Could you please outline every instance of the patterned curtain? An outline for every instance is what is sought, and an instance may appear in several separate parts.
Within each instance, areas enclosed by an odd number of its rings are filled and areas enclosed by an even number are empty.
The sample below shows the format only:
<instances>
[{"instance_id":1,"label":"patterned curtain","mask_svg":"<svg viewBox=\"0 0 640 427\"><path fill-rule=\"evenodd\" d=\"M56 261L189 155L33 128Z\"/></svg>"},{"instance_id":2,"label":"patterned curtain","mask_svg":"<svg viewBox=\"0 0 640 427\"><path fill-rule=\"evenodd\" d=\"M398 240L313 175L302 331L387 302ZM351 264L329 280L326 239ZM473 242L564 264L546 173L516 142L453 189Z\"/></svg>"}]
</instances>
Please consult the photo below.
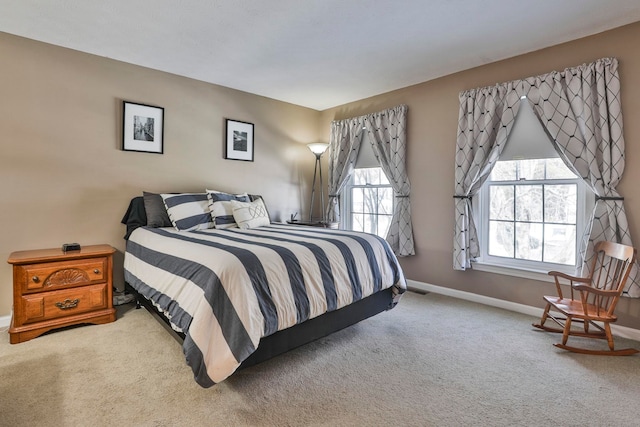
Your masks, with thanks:
<instances>
[{"instance_id":1,"label":"patterned curtain","mask_svg":"<svg viewBox=\"0 0 640 427\"><path fill-rule=\"evenodd\" d=\"M520 98L511 83L461 92L459 96L460 106L455 164L455 187L454 200L455 210L453 266L455 270L464 270L471 267L471 260L480 255L477 232L473 219L471 199L479 190L488 177L506 144L508 135L513 126L519 108Z\"/></svg>"},{"instance_id":2,"label":"patterned curtain","mask_svg":"<svg viewBox=\"0 0 640 427\"><path fill-rule=\"evenodd\" d=\"M588 276L588 268L594 255L594 246L597 241L606 240L633 246L622 198L616 189L625 167L623 128L617 58L604 58L591 63L529 79L525 82L533 86L527 95L547 132L555 143L555 147L563 161L579 175L596 196L596 203L592 218L585 230L580 255L583 273ZM640 297L640 286L637 264L632 271L625 292L627 296Z\"/></svg>"},{"instance_id":3,"label":"patterned curtain","mask_svg":"<svg viewBox=\"0 0 640 427\"><path fill-rule=\"evenodd\" d=\"M399 256L409 256L415 254L411 219L410 198L410 184L406 169L406 123L407 105L402 105L385 111L365 116L364 122L376 157L385 174L389 180L394 192L395 199L394 210L389 231L386 238L395 254Z\"/></svg>"},{"instance_id":4,"label":"patterned curtain","mask_svg":"<svg viewBox=\"0 0 640 427\"><path fill-rule=\"evenodd\" d=\"M624 144L618 66L616 58L603 58L592 63L543 75L461 93L456 166L456 218L454 242L454 269L463 270L470 267L470 260L479 254L476 232L471 215L470 198L482 184L499 156L516 114L520 97L526 95L551 139L556 150L567 166L580 176L596 195L596 205L590 223L586 228L580 253L580 259L584 275L594 254L594 243L601 240L608 240L633 246L622 198L616 190L624 169ZM624 295L640 297L639 271L636 264L630 276ZM502 111L502 120L483 117L481 108L488 104L484 115ZM487 102L487 99L507 99L503 106L494 106L498 101ZM496 126L486 126L491 121L496 122Z\"/></svg>"},{"instance_id":5,"label":"patterned curtain","mask_svg":"<svg viewBox=\"0 0 640 427\"><path fill-rule=\"evenodd\" d=\"M355 163L357 159L364 133L363 128L363 119L359 117L332 122L331 126L328 167L329 171L328 184L328 204L326 208L326 213L327 221L334 222L338 222L340 218L339 199L339 195L349 178L353 172Z\"/></svg>"}]
</instances>

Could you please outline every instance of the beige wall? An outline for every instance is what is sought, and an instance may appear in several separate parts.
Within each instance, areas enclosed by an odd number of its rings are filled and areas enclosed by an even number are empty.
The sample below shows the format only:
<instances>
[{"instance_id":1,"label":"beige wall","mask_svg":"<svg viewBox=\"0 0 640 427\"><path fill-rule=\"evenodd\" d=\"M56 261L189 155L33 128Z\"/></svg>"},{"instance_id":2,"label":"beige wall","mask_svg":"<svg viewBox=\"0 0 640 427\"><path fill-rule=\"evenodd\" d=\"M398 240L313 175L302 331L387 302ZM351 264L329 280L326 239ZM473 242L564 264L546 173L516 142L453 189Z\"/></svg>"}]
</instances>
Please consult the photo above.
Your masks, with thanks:
<instances>
[{"instance_id":1,"label":"beige wall","mask_svg":"<svg viewBox=\"0 0 640 427\"><path fill-rule=\"evenodd\" d=\"M412 187L411 197L416 256L401 259L406 276L411 279L533 306L541 306L541 295L552 292L552 284L475 271L458 272L452 269L453 200L454 158L459 104L458 93L464 90L546 73L594 61L600 57L618 57L621 82L627 159L625 174L619 188L624 197L632 235L640 248L640 199L637 184L640 179L640 74L640 55L637 50L640 39L640 22L601 34L451 75L407 88L349 104L322 112L321 129L324 141L328 139L330 121L370 113L400 104L408 104L408 171ZM640 328L640 300L624 299L617 311L622 325Z\"/></svg>"},{"instance_id":2,"label":"beige wall","mask_svg":"<svg viewBox=\"0 0 640 427\"><path fill-rule=\"evenodd\" d=\"M551 284L476 271L458 272L452 270L453 190L453 168L459 91L559 70L611 55L619 58L625 122L627 168L619 189L625 199L632 234L640 247L640 198L634 184L640 179L640 116L640 55L636 53L640 35L640 22L602 34L433 80L425 83L320 112L213 85L0 33L0 96L0 171L3 235L0 241L0 258L7 259L11 251L59 246L64 242L77 241L82 244L109 243L119 249L115 275L120 285L124 227L119 222L131 197L146 191L198 191L207 186L225 190L263 193L273 216L284 219L291 213L306 209L313 164L304 143L328 140L330 121L365 114L403 103L408 105L409 173L412 185L413 219L417 256L401 259L407 278L524 304L540 307L542 294L552 292ZM122 99L165 107L165 155L121 152L121 108ZM227 118L253 122L256 134L255 163L222 159L223 120ZM10 265L0 266L0 316L10 314L12 289ZM619 308L620 324L640 329L640 300L625 299Z\"/></svg>"},{"instance_id":3,"label":"beige wall","mask_svg":"<svg viewBox=\"0 0 640 427\"><path fill-rule=\"evenodd\" d=\"M305 207L314 159L304 144L318 141L319 112L266 98L108 59L0 33L0 168L2 237L0 241L0 259L6 260L12 251L56 247L65 242L78 242L83 245L107 243L117 248L115 279L117 287L122 288L122 259L124 227L120 222L131 198L145 191L204 191L205 187L231 191L246 191L263 195L272 216L283 219ZM164 155L122 151L122 100L165 107ZM223 160L224 118L252 122L255 126L255 162ZM9 316L12 304L12 275L10 265L2 261L0 265L0 316Z\"/></svg>"}]
</instances>

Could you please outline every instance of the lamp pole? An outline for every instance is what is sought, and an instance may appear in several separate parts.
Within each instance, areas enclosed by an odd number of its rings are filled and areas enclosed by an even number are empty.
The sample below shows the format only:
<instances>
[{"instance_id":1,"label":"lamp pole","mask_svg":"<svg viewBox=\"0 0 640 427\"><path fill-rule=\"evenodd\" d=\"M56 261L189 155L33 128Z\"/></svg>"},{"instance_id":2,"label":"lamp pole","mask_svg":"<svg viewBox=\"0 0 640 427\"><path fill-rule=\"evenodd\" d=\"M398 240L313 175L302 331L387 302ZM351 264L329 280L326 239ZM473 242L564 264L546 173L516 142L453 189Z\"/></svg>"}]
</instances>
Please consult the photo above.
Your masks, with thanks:
<instances>
[{"instance_id":1,"label":"lamp pole","mask_svg":"<svg viewBox=\"0 0 640 427\"><path fill-rule=\"evenodd\" d=\"M325 213L324 196L323 183L321 161L321 155L325 152L329 145L325 143L313 143L307 145L309 149L313 152L316 158L315 161L311 195L311 199L309 211L309 222L313 221L312 220L312 216L315 194L316 182L316 178L319 171L320 181L320 194L321 198L322 220L323 222L325 219Z\"/></svg>"},{"instance_id":2,"label":"lamp pole","mask_svg":"<svg viewBox=\"0 0 640 427\"><path fill-rule=\"evenodd\" d=\"M312 215L314 203L314 199L316 183L316 178L319 165L320 167L320 173L321 197L323 193L322 188L322 178L320 160L320 154L314 153L316 157L314 169L314 172L312 185L311 198L309 212L309 222L313 221L312 220ZM324 204L323 200L321 200L321 203Z\"/></svg>"}]
</instances>

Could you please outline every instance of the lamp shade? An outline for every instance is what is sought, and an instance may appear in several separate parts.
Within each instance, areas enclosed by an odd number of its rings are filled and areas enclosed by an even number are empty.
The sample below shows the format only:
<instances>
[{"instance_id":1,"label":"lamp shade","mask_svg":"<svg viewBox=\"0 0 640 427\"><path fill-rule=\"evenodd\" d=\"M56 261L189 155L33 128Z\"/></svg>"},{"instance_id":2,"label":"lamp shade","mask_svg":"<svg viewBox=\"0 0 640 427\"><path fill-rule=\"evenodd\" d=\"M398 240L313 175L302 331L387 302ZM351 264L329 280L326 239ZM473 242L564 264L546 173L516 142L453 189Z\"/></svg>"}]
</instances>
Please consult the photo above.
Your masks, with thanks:
<instances>
[{"instance_id":1,"label":"lamp shade","mask_svg":"<svg viewBox=\"0 0 640 427\"><path fill-rule=\"evenodd\" d=\"M326 151L326 150L329 146L329 144L325 143L309 143L311 144L307 144L307 146L314 154L319 155L320 155Z\"/></svg>"}]
</instances>

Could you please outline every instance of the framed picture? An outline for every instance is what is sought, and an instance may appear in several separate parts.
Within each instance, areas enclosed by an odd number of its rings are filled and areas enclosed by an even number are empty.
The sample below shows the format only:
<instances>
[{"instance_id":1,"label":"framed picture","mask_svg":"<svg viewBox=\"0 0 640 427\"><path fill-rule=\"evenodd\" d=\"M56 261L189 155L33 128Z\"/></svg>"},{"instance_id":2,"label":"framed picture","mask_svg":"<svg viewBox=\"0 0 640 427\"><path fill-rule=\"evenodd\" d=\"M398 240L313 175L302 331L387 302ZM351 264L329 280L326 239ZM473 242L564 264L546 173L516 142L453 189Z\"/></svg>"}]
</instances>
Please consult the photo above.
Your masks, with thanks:
<instances>
[{"instance_id":1,"label":"framed picture","mask_svg":"<svg viewBox=\"0 0 640 427\"><path fill-rule=\"evenodd\" d=\"M252 161L254 160L254 125L250 123L226 119L226 134L225 155L225 159Z\"/></svg>"},{"instance_id":2,"label":"framed picture","mask_svg":"<svg viewBox=\"0 0 640 427\"><path fill-rule=\"evenodd\" d=\"M152 106L123 101L123 150L128 151L155 153L163 154L163 124L164 108Z\"/></svg>"}]
</instances>

